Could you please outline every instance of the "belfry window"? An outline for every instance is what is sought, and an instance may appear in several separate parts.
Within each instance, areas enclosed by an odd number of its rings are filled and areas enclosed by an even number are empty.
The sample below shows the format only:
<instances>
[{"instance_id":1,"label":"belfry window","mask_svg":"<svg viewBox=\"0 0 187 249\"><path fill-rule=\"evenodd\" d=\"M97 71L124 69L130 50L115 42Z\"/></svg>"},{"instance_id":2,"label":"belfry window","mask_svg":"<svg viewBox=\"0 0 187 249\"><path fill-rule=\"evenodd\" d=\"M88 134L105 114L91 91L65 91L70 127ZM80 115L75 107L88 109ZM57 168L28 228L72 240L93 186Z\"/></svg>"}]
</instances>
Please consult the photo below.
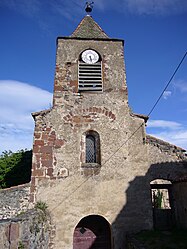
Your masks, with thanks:
<instances>
[{"instance_id":1,"label":"belfry window","mask_svg":"<svg viewBox=\"0 0 187 249\"><path fill-rule=\"evenodd\" d=\"M79 91L101 91L103 90L102 83L102 68L101 57L96 51L89 49L84 51L83 51L80 57L78 68L78 83L79 81L78 87Z\"/></svg>"}]
</instances>

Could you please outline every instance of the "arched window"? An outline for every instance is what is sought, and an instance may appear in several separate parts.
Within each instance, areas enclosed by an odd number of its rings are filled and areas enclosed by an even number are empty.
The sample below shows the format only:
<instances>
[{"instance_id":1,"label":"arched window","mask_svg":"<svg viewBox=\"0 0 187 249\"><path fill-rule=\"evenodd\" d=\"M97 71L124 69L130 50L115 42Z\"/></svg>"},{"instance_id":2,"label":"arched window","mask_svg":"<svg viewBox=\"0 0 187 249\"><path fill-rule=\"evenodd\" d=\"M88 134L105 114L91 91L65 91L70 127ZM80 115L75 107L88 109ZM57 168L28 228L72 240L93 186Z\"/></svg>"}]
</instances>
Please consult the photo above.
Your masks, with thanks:
<instances>
[{"instance_id":1,"label":"arched window","mask_svg":"<svg viewBox=\"0 0 187 249\"><path fill-rule=\"evenodd\" d=\"M98 92L103 90L102 75L102 69L101 56L96 51L91 49L88 49L84 51L80 54L79 64L78 67L78 89L80 92L87 91L94 91Z\"/></svg>"},{"instance_id":2,"label":"arched window","mask_svg":"<svg viewBox=\"0 0 187 249\"><path fill-rule=\"evenodd\" d=\"M92 135L88 135L90 134L86 135L86 163L96 163L96 141L94 136Z\"/></svg>"},{"instance_id":3,"label":"arched window","mask_svg":"<svg viewBox=\"0 0 187 249\"><path fill-rule=\"evenodd\" d=\"M96 131L90 130L84 133L82 137L82 140L81 145L82 143L81 150L81 160L82 166L88 166L88 164L95 164L100 165L101 163L100 146L100 139L99 135Z\"/></svg>"}]
</instances>

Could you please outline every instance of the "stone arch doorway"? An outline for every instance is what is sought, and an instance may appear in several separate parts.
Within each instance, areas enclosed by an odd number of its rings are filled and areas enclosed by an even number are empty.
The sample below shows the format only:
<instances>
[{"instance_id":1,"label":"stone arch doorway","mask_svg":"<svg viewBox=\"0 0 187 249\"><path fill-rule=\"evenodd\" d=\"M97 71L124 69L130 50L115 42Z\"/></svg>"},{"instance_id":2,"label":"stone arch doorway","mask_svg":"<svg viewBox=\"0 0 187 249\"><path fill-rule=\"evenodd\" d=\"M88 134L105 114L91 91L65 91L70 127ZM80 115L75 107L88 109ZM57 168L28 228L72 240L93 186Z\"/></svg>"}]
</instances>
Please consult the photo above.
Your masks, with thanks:
<instances>
[{"instance_id":1,"label":"stone arch doorway","mask_svg":"<svg viewBox=\"0 0 187 249\"><path fill-rule=\"evenodd\" d=\"M106 219L101 216L95 215L92 215L85 217L79 221L74 231L73 240L73 249L112 249L111 242L111 232L110 225Z\"/></svg>"}]
</instances>

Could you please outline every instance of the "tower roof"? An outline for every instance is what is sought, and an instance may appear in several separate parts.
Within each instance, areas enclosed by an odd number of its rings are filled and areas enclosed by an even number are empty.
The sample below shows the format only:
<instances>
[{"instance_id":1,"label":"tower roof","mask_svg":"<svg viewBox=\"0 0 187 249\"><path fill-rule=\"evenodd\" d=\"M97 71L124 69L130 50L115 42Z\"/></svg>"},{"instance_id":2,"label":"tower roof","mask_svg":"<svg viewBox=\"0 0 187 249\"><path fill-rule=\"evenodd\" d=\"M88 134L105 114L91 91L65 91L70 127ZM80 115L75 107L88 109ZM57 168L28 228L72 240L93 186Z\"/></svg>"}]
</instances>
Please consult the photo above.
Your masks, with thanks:
<instances>
[{"instance_id":1,"label":"tower roof","mask_svg":"<svg viewBox=\"0 0 187 249\"><path fill-rule=\"evenodd\" d=\"M109 38L106 34L101 28L93 19L91 16L88 15L84 17L78 26L73 33L72 33L70 37L75 38L90 38L95 39L93 38L105 39Z\"/></svg>"}]
</instances>

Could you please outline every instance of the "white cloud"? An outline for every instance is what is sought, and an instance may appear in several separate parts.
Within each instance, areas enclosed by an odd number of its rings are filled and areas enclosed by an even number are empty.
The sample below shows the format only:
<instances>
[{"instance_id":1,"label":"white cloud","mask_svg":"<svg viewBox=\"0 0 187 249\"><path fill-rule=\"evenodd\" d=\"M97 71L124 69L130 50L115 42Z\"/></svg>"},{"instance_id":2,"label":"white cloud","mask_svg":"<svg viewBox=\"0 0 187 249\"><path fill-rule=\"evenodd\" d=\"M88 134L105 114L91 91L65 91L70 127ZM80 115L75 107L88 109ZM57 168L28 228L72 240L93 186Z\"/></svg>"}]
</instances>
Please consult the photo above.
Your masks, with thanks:
<instances>
[{"instance_id":1,"label":"white cloud","mask_svg":"<svg viewBox=\"0 0 187 249\"><path fill-rule=\"evenodd\" d=\"M165 100L169 98L167 97L170 97L172 93L171 91L164 91L163 96L163 97Z\"/></svg>"},{"instance_id":2,"label":"white cloud","mask_svg":"<svg viewBox=\"0 0 187 249\"><path fill-rule=\"evenodd\" d=\"M179 80L175 80L173 84L175 89L178 90L182 93L187 93L187 81L180 79Z\"/></svg>"},{"instance_id":3,"label":"white cloud","mask_svg":"<svg viewBox=\"0 0 187 249\"><path fill-rule=\"evenodd\" d=\"M173 144L183 148L187 150L187 127L184 125L180 123L172 121L160 120L150 120L149 122L148 120L147 133L149 134L156 137Z\"/></svg>"},{"instance_id":4,"label":"white cloud","mask_svg":"<svg viewBox=\"0 0 187 249\"><path fill-rule=\"evenodd\" d=\"M147 123L147 127L150 128L150 127L154 128L152 127L157 128L166 128L172 130L180 129L183 126L180 123L172 121L158 120L149 120Z\"/></svg>"},{"instance_id":5,"label":"white cloud","mask_svg":"<svg viewBox=\"0 0 187 249\"><path fill-rule=\"evenodd\" d=\"M28 84L17 81L9 80L0 80L0 152L6 150L10 150L15 151L21 149L27 148L31 148L32 145L34 122L30 112L38 111L49 108L51 104L52 94L49 92Z\"/></svg>"}]
</instances>

